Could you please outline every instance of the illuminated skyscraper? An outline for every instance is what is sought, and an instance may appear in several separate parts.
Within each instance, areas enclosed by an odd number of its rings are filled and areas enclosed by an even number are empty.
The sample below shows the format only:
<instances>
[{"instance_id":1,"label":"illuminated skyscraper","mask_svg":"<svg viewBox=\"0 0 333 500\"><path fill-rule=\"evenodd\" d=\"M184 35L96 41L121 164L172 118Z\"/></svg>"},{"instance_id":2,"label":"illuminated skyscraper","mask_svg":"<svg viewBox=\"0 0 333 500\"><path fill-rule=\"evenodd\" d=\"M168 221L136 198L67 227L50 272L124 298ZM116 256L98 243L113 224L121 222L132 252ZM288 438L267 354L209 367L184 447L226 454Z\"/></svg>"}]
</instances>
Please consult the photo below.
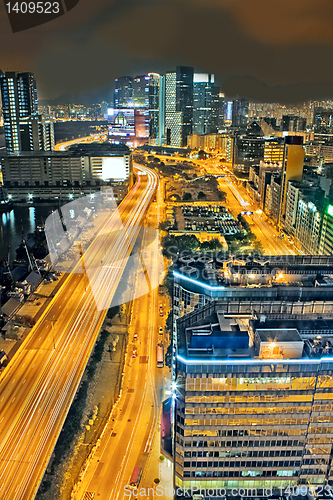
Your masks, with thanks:
<instances>
[{"instance_id":1,"label":"illuminated skyscraper","mask_svg":"<svg viewBox=\"0 0 333 500\"><path fill-rule=\"evenodd\" d=\"M125 108L133 106L132 98L133 90L133 78L128 76L118 77L115 81L114 100L114 108Z\"/></svg>"},{"instance_id":2,"label":"illuminated skyscraper","mask_svg":"<svg viewBox=\"0 0 333 500\"><path fill-rule=\"evenodd\" d=\"M149 136L151 145L162 145L164 140L165 120L165 77L155 73L149 73Z\"/></svg>"},{"instance_id":3,"label":"illuminated skyscraper","mask_svg":"<svg viewBox=\"0 0 333 500\"><path fill-rule=\"evenodd\" d=\"M217 132L218 128L219 108L219 88L214 83L214 75L208 74L196 74L195 72L193 82L193 134L208 134Z\"/></svg>"},{"instance_id":4,"label":"illuminated skyscraper","mask_svg":"<svg viewBox=\"0 0 333 500\"><path fill-rule=\"evenodd\" d=\"M22 151L20 131L20 120L37 114L38 108L36 81L34 77L31 73L26 73L8 72L4 73L0 72L0 79L1 91L3 110L4 122L6 146L8 152Z\"/></svg>"},{"instance_id":5,"label":"illuminated skyscraper","mask_svg":"<svg viewBox=\"0 0 333 500\"><path fill-rule=\"evenodd\" d=\"M148 142L153 145L158 145L162 144L164 135L164 116L165 110L164 83L164 77L155 73L151 73L133 77L122 77L115 80L115 95L114 103L116 109L134 108L136 110L135 115L135 122L136 136L141 140L138 142ZM143 141L146 137L147 141Z\"/></svg>"},{"instance_id":6,"label":"illuminated skyscraper","mask_svg":"<svg viewBox=\"0 0 333 500\"><path fill-rule=\"evenodd\" d=\"M178 66L175 72L166 73L165 88L165 114L166 144L177 147L185 147L187 143L187 136L192 134L193 122L193 76L194 72L192 67Z\"/></svg>"}]
</instances>

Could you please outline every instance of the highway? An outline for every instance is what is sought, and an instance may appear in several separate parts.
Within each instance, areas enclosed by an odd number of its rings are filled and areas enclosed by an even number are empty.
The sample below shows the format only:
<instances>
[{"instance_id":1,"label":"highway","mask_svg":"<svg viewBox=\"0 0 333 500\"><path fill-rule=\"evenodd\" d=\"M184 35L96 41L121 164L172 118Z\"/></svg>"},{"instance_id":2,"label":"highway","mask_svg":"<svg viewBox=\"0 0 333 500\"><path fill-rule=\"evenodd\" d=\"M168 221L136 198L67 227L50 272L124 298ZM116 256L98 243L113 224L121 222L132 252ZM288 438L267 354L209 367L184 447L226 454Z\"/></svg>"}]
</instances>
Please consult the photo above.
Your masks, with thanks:
<instances>
[{"instance_id":1,"label":"highway","mask_svg":"<svg viewBox=\"0 0 333 500\"><path fill-rule=\"evenodd\" d=\"M0 498L8 500L33 500L68 411L75 394L107 310L100 307L110 305L138 231L137 227L144 217L158 184L158 175L142 166L135 168L146 175L139 175L137 183L120 205L119 210L109 218L83 255L83 263L89 270L89 276L78 272L82 262L77 263L77 269L69 275L59 291L10 362L0 379ZM100 267L101 259L105 265ZM117 261L117 267L111 264Z\"/></svg>"},{"instance_id":2,"label":"highway","mask_svg":"<svg viewBox=\"0 0 333 500\"><path fill-rule=\"evenodd\" d=\"M129 331L130 339L126 359L121 396L103 432L98 449L90 458L81 480L76 486L72 495L72 499L79 500L86 498L100 497L104 500L119 500L124 498L124 487L128 485L131 474L136 465L143 466L145 458L151 447L159 416L160 404L160 393L164 380L164 370L156 367L156 345L164 338L159 335L159 326L164 327L165 317L159 317L159 304L161 300L156 287L147 294L135 300L133 304ZM152 281L156 281L154 274L162 273L163 267L158 240L150 251L150 255L145 257L145 261L152 272ZM163 186L160 185L156 197L156 204L152 205L147 218L147 224L156 228L161 217L163 198ZM136 287L139 293L145 279L143 273L138 273ZM137 358L131 358L133 348L137 348ZM141 486L146 485L144 476L141 482ZM132 340L135 333L139 336L136 340ZM145 237L142 243L145 247ZM147 488L153 486L147 483Z\"/></svg>"}]
</instances>

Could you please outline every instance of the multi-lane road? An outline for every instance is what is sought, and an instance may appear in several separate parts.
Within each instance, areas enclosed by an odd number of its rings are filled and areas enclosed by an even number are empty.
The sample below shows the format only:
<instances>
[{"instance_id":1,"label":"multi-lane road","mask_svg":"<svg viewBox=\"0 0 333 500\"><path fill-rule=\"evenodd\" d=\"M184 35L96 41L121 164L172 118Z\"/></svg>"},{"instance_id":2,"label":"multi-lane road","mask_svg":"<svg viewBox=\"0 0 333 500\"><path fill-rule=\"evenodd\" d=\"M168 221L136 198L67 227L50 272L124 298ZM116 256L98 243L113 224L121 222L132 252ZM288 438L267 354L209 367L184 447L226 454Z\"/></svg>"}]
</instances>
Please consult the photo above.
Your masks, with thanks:
<instances>
[{"instance_id":1,"label":"multi-lane road","mask_svg":"<svg viewBox=\"0 0 333 500\"><path fill-rule=\"evenodd\" d=\"M132 472L136 465L143 466L151 447L154 435L156 433L160 407L160 395L164 379L164 369L156 367L156 345L163 340L163 335L159 335L159 327L164 327L165 317L159 317L159 304L161 299L158 294L158 287L154 287L149 293L135 300L132 309L128 350L122 385L122 394L103 432L98 449L89 460L81 480L76 486L72 498L76 500L81 500L87 498L101 498L105 500L122 500ZM159 278L158 274L163 273L163 262L161 255L159 242L157 238L145 256L145 263L151 277L151 281L156 283ZM159 187L156 197L156 201L149 211L147 226L158 227L163 207L163 186ZM138 296L145 282L144 272L137 274L136 290ZM132 348L137 348L137 358L131 358ZM143 247L147 248L145 234L143 240ZM145 477L142 477L141 486L145 485ZM133 339L136 333L137 339Z\"/></svg>"},{"instance_id":2,"label":"multi-lane road","mask_svg":"<svg viewBox=\"0 0 333 500\"><path fill-rule=\"evenodd\" d=\"M32 499L35 495L66 416L107 311L101 307L111 302L138 232L137 227L144 217L158 184L158 175L143 167L138 167L144 175L139 175L137 183L119 207L119 211L111 215L83 255L84 267L89 270L88 274L78 272L83 262L78 262L76 272L70 274L53 300L45 311L0 378L0 497L7 500Z\"/></svg>"}]
</instances>

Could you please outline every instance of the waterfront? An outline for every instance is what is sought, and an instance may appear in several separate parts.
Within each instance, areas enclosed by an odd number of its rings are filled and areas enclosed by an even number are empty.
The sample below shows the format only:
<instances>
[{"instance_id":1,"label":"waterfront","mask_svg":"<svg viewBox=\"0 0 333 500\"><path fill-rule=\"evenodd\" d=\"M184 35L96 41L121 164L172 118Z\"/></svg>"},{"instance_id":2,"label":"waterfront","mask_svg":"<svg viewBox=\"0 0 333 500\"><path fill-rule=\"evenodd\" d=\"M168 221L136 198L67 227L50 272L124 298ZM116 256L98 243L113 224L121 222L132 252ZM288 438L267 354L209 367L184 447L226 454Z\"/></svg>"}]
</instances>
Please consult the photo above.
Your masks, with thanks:
<instances>
[{"instance_id":1,"label":"waterfront","mask_svg":"<svg viewBox=\"0 0 333 500\"><path fill-rule=\"evenodd\" d=\"M16 253L15 251L22 241L22 234L26 238L28 234L34 232L37 226L44 224L46 219L50 213L59 206L52 204L54 205L32 206L18 206L13 208L9 211L4 213L0 213L0 259L7 258L9 254L11 264L16 257Z\"/></svg>"}]
</instances>

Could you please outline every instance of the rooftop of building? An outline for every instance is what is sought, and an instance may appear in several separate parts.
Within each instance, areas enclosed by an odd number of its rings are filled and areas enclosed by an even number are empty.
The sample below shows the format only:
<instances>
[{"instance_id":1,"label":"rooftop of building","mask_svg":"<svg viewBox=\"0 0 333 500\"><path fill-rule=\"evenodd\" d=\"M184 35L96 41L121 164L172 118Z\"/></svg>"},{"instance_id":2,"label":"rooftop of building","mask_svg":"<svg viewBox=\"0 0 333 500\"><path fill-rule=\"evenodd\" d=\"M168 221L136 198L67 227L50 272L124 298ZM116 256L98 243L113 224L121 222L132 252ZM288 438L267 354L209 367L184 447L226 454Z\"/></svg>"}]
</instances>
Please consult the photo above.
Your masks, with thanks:
<instances>
[{"instance_id":1,"label":"rooftop of building","mask_svg":"<svg viewBox=\"0 0 333 500\"><path fill-rule=\"evenodd\" d=\"M268 320L264 321L250 319L249 323L243 319L225 316L217 301L209 310L204 307L178 320L178 355L189 360L234 360L284 360L333 358L333 330L327 330L328 323L333 327L333 319L323 320L319 318L314 318L316 329L311 336L307 334L300 328L304 325L291 317L287 321L275 320Z\"/></svg>"},{"instance_id":2,"label":"rooftop of building","mask_svg":"<svg viewBox=\"0 0 333 500\"><path fill-rule=\"evenodd\" d=\"M233 285L240 286L245 284L240 281L242 277L247 276L253 278L257 278L266 276L268 285L272 281L276 285L297 285L294 278L296 274L301 276L300 283L305 282L311 286L320 286L329 283L322 278L333 276L333 256L275 256L241 257L237 258L221 253L219 254L194 254L180 255L175 264L175 275L176 279L184 278L196 281L200 283L212 286L228 286ZM308 275L312 279L307 278Z\"/></svg>"},{"instance_id":3,"label":"rooftop of building","mask_svg":"<svg viewBox=\"0 0 333 500\"><path fill-rule=\"evenodd\" d=\"M124 144L100 143L92 143L90 144L79 144L71 146L68 150L64 151L22 151L9 153L9 152L0 153L2 157L7 157L11 158L16 157L24 157L28 158L39 157L71 157L94 156L117 156L130 154L130 148Z\"/></svg>"}]
</instances>

